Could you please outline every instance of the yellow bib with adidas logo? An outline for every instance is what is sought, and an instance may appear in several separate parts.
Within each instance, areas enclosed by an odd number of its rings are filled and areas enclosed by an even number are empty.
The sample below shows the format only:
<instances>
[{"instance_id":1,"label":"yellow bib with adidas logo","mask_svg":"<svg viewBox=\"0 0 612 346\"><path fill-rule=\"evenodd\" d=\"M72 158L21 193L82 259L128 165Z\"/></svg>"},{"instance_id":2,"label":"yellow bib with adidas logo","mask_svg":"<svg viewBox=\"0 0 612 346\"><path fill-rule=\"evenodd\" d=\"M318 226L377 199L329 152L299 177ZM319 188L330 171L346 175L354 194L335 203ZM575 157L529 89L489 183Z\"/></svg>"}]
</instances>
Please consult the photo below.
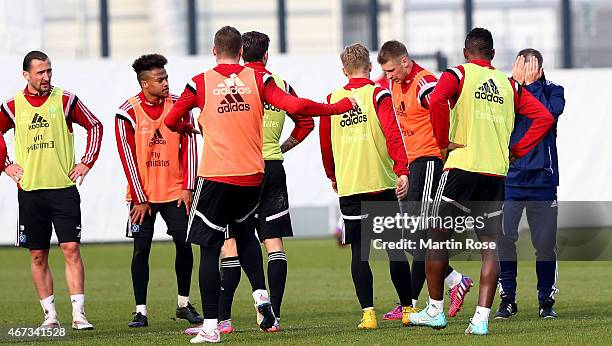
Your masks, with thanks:
<instances>
[{"instance_id":1,"label":"yellow bib with adidas logo","mask_svg":"<svg viewBox=\"0 0 612 346\"><path fill-rule=\"evenodd\" d=\"M263 156L264 160L283 160L283 157L279 142L284 125L286 115L286 111L279 109L274 106L264 102L263 134ZM283 79L279 75L272 74L273 79L279 88L285 91L285 84Z\"/></svg>"},{"instance_id":2,"label":"yellow bib with adidas logo","mask_svg":"<svg viewBox=\"0 0 612 346\"><path fill-rule=\"evenodd\" d=\"M14 96L15 108L15 151L17 164L23 168L24 172L20 182L21 188L26 191L45 189L59 189L76 185L69 177L69 173L75 165L73 135L68 129L66 122L62 98L63 90L54 86L46 102L39 107L31 106L21 91Z\"/></svg>"},{"instance_id":3,"label":"yellow bib with adidas logo","mask_svg":"<svg viewBox=\"0 0 612 346\"><path fill-rule=\"evenodd\" d=\"M514 126L514 91L507 77L501 72L469 63L463 65L465 73L463 88L455 107L451 110L450 119L449 140L454 143L465 145L465 148L458 148L451 151L445 164L445 169L456 168L472 172L507 176L509 165L509 144L510 136Z\"/></svg>"},{"instance_id":4,"label":"yellow bib with adidas logo","mask_svg":"<svg viewBox=\"0 0 612 346\"><path fill-rule=\"evenodd\" d=\"M375 85L366 85L359 88L350 90L340 89L332 93L329 103L335 103L346 97L354 97L358 104L358 108L349 112L331 117L331 139L338 193L340 197L364 193L375 192L395 188L397 179L393 169L393 163L388 153L386 139L372 101Z\"/></svg>"}]
</instances>

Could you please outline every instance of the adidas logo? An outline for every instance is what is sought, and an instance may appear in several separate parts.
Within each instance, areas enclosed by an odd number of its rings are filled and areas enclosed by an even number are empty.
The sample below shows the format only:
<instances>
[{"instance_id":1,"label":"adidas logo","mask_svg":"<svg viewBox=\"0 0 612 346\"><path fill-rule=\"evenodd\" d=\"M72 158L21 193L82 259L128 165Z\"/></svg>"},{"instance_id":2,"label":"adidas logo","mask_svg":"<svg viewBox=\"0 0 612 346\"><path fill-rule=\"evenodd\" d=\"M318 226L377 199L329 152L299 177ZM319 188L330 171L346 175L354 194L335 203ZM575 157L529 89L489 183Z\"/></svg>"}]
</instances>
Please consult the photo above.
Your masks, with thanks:
<instances>
[{"instance_id":1,"label":"adidas logo","mask_svg":"<svg viewBox=\"0 0 612 346\"><path fill-rule=\"evenodd\" d=\"M396 111L397 115L401 117L405 117L407 116L406 107L404 101L401 101L399 107L397 107Z\"/></svg>"},{"instance_id":2,"label":"adidas logo","mask_svg":"<svg viewBox=\"0 0 612 346\"><path fill-rule=\"evenodd\" d=\"M159 144L164 145L166 145L166 141L163 137L159 129L156 129L156 130L153 136L149 142L149 147Z\"/></svg>"},{"instance_id":3,"label":"adidas logo","mask_svg":"<svg viewBox=\"0 0 612 346\"><path fill-rule=\"evenodd\" d=\"M47 127L51 126L49 124L40 114L36 113L34 115L31 123L28 128L31 130L39 128Z\"/></svg>"},{"instance_id":4,"label":"adidas logo","mask_svg":"<svg viewBox=\"0 0 612 346\"><path fill-rule=\"evenodd\" d=\"M238 77L235 73L230 75L230 77L225 79L223 82L218 84L217 88L213 89L213 95L244 94L249 94L252 92L250 87L247 87Z\"/></svg>"},{"instance_id":5,"label":"adidas logo","mask_svg":"<svg viewBox=\"0 0 612 346\"><path fill-rule=\"evenodd\" d=\"M351 110L347 113L346 113L342 116L343 120L340 121L341 128L342 127L344 127L358 124L362 122L366 122L368 119L366 114L363 114L361 109L358 105L356 110Z\"/></svg>"},{"instance_id":6,"label":"adidas logo","mask_svg":"<svg viewBox=\"0 0 612 346\"><path fill-rule=\"evenodd\" d=\"M229 112L241 112L250 110L250 105L244 101L240 94L226 94L224 99L221 102L218 108L218 113L221 114Z\"/></svg>"},{"instance_id":7,"label":"adidas logo","mask_svg":"<svg viewBox=\"0 0 612 346\"><path fill-rule=\"evenodd\" d=\"M483 83L478 89L473 96L477 99L480 99L501 104L503 104L504 100L502 96L499 96L499 91L493 80L489 78L489 80Z\"/></svg>"}]
</instances>

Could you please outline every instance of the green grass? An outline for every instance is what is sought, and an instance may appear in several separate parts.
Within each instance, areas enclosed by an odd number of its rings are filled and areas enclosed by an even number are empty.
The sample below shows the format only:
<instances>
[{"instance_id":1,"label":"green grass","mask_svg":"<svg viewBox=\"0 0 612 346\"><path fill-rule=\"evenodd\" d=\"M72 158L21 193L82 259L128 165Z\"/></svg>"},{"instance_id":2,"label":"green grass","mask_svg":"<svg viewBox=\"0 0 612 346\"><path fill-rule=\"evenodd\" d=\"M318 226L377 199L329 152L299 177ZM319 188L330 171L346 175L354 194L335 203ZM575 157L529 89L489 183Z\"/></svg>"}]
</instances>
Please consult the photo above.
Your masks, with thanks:
<instances>
[{"instance_id":1,"label":"green grass","mask_svg":"<svg viewBox=\"0 0 612 346\"><path fill-rule=\"evenodd\" d=\"M243 274L233 307L233 319L237 332L223 337L223 342L234 344L260 344L274 342L285 344L377 344L414 343L431 344L450 343L454 345L481 344L612 344L610 307L612 303L612 273L609 262L561 262L558 285L561 290L555 307L560 316L559 320L540 320L537 316L537 298L534 263L522 262L519 266L519 314L506 321L491 321L490 326L491 335L484 337L467 337L463 332L475 308L476 290L469 294L462 312L442 331L420 328L401 328L398 322L381 321L382 314L392 307L397 298L389 278L387 262L377 261L372 264L375 277L375 301L379 318L379 329L374 331L360 331L355 328L361 316L350 277L348 249L339 249L331 239L319 240L288 240L286 245L289 261L289 274L283 306L282 332L278 334L261 333L256 329L254 309L247 279ZM155 243L150 262L151 270L148 301L149 328L129 329L127 325L134 311L130 274L131 244L83 245L82 252L86 267L86 309L88 318L96 327L95 331L68 332L67 337L58 342L65 344L188 344L189 337L181 333L188 323L173 320L176 303L176 285L173 267L174 249L172 243ZM0 284L0 329L6 334L6 327L37 326L43 315L30 278L29 257L24 249L0 248L1 277ZM66 327L70 326L70 305L63 273L63 259L57 248L53 248L50 256L55 282L56 303L61 323ZM460 271L478 278L479 262L452 262ZM201 306L195 273L192 282L192 301ZM1 334L0 343L16 340ZM196 262L200 252L194 247ZM427 296L424 289L420 302Z\"/></svg>"}]
</instances>

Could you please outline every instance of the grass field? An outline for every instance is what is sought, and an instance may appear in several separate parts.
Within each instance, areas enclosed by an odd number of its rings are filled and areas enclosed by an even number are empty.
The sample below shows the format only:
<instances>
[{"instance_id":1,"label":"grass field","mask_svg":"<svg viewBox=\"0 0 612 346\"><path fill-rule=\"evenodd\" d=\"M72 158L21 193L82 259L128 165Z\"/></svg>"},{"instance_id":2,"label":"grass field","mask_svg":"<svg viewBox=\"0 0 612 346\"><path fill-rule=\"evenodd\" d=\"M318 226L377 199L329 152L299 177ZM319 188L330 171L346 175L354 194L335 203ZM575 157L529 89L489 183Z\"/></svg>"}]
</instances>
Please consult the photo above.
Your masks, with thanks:
<instances>
[{"instance_id":1,"label":"grass field","mask_svg":"<svg viewBox=\"0 0 612 346\"><path fill-rule=\"evenodd\" d=\"M506 321L491 321L490 326L491 335L484 337L467 337L463 332L474 310L477 290L469 294L463 309L443 332L422 328L401 328L398 322L381 321L382 314L392 307L397 298L389 278L387 262L376 261L373 265L375 280L375 301L379 318L379 329L374 331L360 331L355 328L361 316L350 277L348 251L337 247L331 239L315 240L290 240L286 242L289 264L288 281L283 305L282 332L277 334L262 333L255 327L255 315L247 278L243 275L233 308L233 319L237 332L223 337L223 342L234 344L358 344L380 345L402 343L434 344L447 343L455 345L482 344L504 345L509 344L612 344L610 308L612 304L612 270L609 262L561 262L558 286L561 290L555 307L560 317L556 320L540 320L537 316L534 263L522 262L519 266L519 314ZM148 303L150 327L130 330L127 326L134 310L130 275L131 244L83 245L82 252L86 267L86 310L88 318L96 327L95 331L68 332L61 344L132 344L188 344L189 337L182 334L187 322L173 320L176 303L176 286L173 267L174 249L172 243L155 243L152 251ZM43 316L30 278L29 257L24 249L0 248L1 277L0 286L0 343L19 341L6 335L8 327L37 326ZM55 247L50 256L55 282L56 303L62 325L70 328L70 304L63 273L63 258ZM454 262L455 267L477 279L479 262ZM201 308L196 274L192 281L192 300ZM199 250L194 249L195 257L199 259ZM424 289L420 303L427 296ZM40 338L36 342L49 340Z\"/></svg>"}]
</instances>

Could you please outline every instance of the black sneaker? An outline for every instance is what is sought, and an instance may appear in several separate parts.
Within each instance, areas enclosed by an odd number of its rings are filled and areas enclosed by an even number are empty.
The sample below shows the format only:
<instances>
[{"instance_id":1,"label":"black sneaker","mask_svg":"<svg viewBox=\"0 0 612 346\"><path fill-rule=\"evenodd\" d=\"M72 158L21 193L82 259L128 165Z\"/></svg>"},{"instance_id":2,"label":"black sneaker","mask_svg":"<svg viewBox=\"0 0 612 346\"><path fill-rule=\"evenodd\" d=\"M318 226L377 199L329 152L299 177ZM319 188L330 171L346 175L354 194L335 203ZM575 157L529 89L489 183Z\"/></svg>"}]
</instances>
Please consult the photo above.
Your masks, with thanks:
<instances>
[{"instance_id":1,"label":"black sneaker","mask_svg":"<svg viewBox=\"0 0 612 346\"><path fill-rule=\"evenodd\" d=\"M257 309L260 314L263 315L263 319L260 323L260 328L264 331L266 331L273 326L276 321L276 318L272 309L272 307L271 303L267 302L263 302L263 303L257 306Z\"/></svg>"},{"instance_id":2,"label":"black sneaker","mask_svg":"<svg viewBox=\"0 0 612 346\"><path fill-rule=\"evenodd\" d=\"M188 305L184 307L177 307L176 312L176 316L177 318L186 320L191 324L202 324L203 322L203 318L195 309L189 302Z\"/></svg>"},{"instance_id":3,"label":"black sneaker","mask_svg":"<svg viewBox=\"0 0 612 346\"><path fill-rule=\"evenodd\" d=\"M505 319L509 318L513 315L514 315L518 312L518 308L516 303L510 301L504 300L502 300L497 311L496 312L494 316L495 319Z\"/></svg>"},{"instance_id":4,"label":"black sneaker","mask_svg":"<svg viewBox=\"0 0 612 346\"><path fill-rule=\"evenodd\" d=\"M128 323L128 327L133 328L147 327L148 325L148 319L146 315L142 315L139 311L138 313L134 313L134 317L132 321Z\"/></svg>"},{"instance_id":5,"label":"black sneaker","mask_svg":"<svg viewBox=\"0 0 612 346\"><path fill-rule=\"evenodd\" d=\"M544 302L540 303L539 308L539 316L546 319L549 318L556 319L557 315L553 308L555 301L553 298L547 298Z\"/></svg>"}]
</instances>

